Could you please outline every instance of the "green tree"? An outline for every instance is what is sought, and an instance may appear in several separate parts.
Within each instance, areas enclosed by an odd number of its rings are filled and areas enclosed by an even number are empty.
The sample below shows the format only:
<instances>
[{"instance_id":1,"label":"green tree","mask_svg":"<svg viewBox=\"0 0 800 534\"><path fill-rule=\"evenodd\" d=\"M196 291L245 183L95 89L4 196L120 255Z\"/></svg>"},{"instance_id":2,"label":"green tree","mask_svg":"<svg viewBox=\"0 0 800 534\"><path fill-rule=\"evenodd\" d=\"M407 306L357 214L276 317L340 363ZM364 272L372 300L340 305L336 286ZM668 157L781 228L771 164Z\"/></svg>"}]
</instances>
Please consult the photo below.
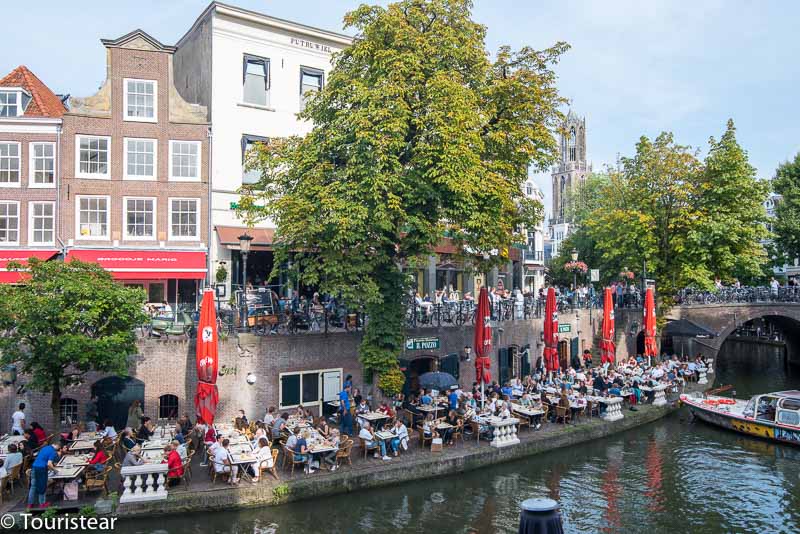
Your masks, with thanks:
<instances>
[{"instance_id":1,"label":"green tree","mask_svg":"<svg viewBox=\"0 0 800 534\"><path fill-rule=\"evenodd\" d=\"M27 267L30 276L19 285L0 285L0 352L3 364L16 364L21 372L29 377L28 388L37 391L51 393L51 405L54 421L58 422L61 394L66 387L78 384L87 372L93 371L124 374L127 370L128 356L136 353L134 328L144 321L143 305L146 297L141 289L127 288L113 281L110 274L97 265L79 262L41 261L32 258ZM19 265L10 264L9 269L20 268Z\"/></svg>"},{"instance_id":2,"label":"green tree","mask_svg":"<svg viewBox=\"0 0 800 534\"><path fill-rule=\"evenodd\" d=\"M800 257L800 153L798 153L792 161L788 161L780 165L772 182L773 191L782 197L776 204L773 228L775 235L775 241L781 252L791 258Z\"/></svg>"},{"instance_id":3,"label":"green tree","mask_svg":"<svg viewBox=\"0 0 800 534\"><path fill-rule=\"evenodd\" d=\"M706 263L715 275L725 281L735 278L748 281L763 277L763 267L769 259L761 241L768 236L765 228L766 214L763 204L768 194L768 184L756 178L756 169L749 163L747 154L738 143L735 136L735 127L732 120L728 120L726 130L718 141L711 136L709 143L709 150L699 184L701 204L700 208L704 220L700 237L701 249L707 254Z\"/></svg>"},{"instance_id":4,"label":"green tree","mask_svg":"<svg viewBox=\"0 0 800 534\"><path fill-rule=\"evenodd\" d=\"M467 246L473 259L488 254L491 262L507 261L503 252L524 238L514 235L519 228L533 225L542 217L542 203L524 198L522 187L531 165L542 170L555 160L558 145L552 134L563 119L557 108L566 102L557 92L552 66L569 47L561 42L546 50L500 48L492 62L485 48L485 28L471 20L471 0L403 0L384 7L362 6L345 16L345 26L356 31L355 43L337 55L325 88L309 101L300 116L313 122L313 129L306 137L275 140L258 148L249 164L261 171L260 183L243 189L239 212L251 222L269 217L276 222L276 266L291 258L306 281L353 304L365 305L370 318L359 352L366 370L397 375L397 358L402 351L406 278L401 270L429 253L445 233L463 250ZM387 380L378 383L387 394L393 391Z\"/></svg>"}]
</instances>

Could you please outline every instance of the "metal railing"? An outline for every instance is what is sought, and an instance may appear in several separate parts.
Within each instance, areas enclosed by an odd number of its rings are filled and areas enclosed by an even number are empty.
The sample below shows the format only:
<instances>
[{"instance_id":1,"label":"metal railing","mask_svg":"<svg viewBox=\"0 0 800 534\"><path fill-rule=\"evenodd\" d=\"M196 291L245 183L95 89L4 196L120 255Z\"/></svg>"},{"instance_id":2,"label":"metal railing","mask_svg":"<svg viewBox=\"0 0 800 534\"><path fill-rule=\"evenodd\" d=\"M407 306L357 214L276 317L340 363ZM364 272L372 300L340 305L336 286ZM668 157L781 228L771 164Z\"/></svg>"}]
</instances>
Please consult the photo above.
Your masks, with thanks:
<instances>
[{"instance_id":1,"label":"metal railing","mask_svg":"<svg viewBox=\"0 0 800 534\"><path fill-rule=\"evenodd\" d=\"M800 287L794 286L787 286L771 287L759 286L757 287L724 287L714 291L706 291L687 289L681 290L676 298L676 304L683 306L735 303L800 303Z\"/></svg>"}]
</instances>

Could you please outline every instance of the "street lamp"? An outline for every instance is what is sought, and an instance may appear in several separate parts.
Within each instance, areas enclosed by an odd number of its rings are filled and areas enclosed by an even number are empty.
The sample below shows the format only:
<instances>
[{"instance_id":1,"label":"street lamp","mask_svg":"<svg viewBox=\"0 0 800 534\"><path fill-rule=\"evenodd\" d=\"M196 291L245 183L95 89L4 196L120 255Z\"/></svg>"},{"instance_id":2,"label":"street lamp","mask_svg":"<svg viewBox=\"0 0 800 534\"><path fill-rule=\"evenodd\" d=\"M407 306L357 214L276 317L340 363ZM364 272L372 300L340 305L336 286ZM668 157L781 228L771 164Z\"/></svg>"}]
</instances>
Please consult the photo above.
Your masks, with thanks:
<instances>
[{"instance_id":1,"label":"street lamp","mask_svg":"<svg viewBox=\"0 0 800 534\"><path fill-rule=\"evenodd\" d=\"M245 331L249 331L247 301L247 260L250 249L251 242L254 238L246 233L239 236L240 253L241 253L243 261L243 269L242 282L244 291L243 294L243 316Z\"/></svg>"},{"instance_id":2,"label":"street lamp","mask_svg":"<svg viewBox=\"0 0 800 534\"><path fill-rule=\"evenodd\" d=\"M573 305L577 310L577 303L578 305L577 296L577 269L573 267ZM577 262L578 258L578 252L576 248L573 248L571 252L571 258L572 262Z\"/></svg>"}]
</instances>

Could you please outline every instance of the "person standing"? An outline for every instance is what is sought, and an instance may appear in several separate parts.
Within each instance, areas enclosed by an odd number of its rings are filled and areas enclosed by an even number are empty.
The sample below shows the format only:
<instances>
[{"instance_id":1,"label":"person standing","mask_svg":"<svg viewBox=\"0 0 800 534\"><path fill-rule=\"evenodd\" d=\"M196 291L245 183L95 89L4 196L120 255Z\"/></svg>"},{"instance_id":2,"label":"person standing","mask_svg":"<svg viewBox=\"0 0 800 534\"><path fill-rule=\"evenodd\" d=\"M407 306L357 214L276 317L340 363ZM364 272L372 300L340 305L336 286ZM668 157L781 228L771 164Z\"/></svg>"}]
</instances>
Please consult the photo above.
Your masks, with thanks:
<instances>
[{"instance_id":1,"label":"person standing","mask_svg":"<svg viewBox=\"0 0 800 534\"><path fill-rule=\"evenodd\" d=\"M24 411L26 407L25 403L20 403L17 411L12 414L12 435L22 435L25 427L26 421L26 417Z\"/></svg>"},{"instance_id":2,"label":"person standing","mask_svg":"<svg viewBox=\"0 0 800 534\"><path fill-rule=\"evenodd\" d=\"M86 432L92 432L96 431L98 419L98 410L97 399L96 395L92 395L90 399L86 405Z\"/></svg>"},{"instance_id":3,"label":"person standing","mask_svg":"<svg viewBox=\"0 0 800 534\"><path fill-rule=\"evenodd\" d=\"M350 408L350 385L347 383L339 395L339 403L340 401L339 411L341 419L340 427L342 435L353 436L353 420Z\"/></svg>"},{"instance_id":4,"label":"person standing","mask_svg":"<svg viewBox=\"0 0 800 534\"><path fill-rule=\"evenodd\" d=\"M28 496L27 507L32 508L37 504L42 508L46 508L50 505L46 501L46 493L48 478L48 469L54 469L59 459L61 446L58 442L51 445L46 445L41 448L34 461L31 468L31 475L30 488Z\"/></svg>"},{"instance_id":5,"label":"person standing","mask_svg":"<svg viewBox=\"0 0 800 534\"><path fill-rule=\"evenodd\" d=\"M126 426L135 429L139 428L142 423L143 412L140 401L137 399L132 402L129 408Z\"/></svg>"}]
</instances>

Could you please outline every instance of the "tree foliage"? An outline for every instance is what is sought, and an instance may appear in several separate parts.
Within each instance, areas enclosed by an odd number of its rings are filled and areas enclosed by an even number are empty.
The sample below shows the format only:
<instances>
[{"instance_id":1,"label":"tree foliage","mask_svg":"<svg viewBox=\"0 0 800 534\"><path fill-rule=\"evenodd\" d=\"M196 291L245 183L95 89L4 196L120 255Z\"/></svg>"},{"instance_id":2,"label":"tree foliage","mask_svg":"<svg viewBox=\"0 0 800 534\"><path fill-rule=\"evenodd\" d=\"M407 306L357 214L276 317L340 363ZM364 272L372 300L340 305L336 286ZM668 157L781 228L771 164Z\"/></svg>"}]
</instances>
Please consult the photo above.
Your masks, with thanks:
<instances>
[{"instance_id":1,"label":"tree foliage","mask_svg":"<svg viewBox=\"0 0 800 534\"><path fill-rule=\"evenodd\" d=\"M274 140L256 150L251 165L261 171L261 182L244 189L239 211L250 222L270 218L276 223L278 264L292 256L305 281L350 302L365 305L371 318L360 352L366 368L381 371L394 368L402 346L402 295L405 284L399 269L413 259L429 254L445 232L459 248L468 247L474 257L509 249L522 225L533 226L543 215L542 205L521 193L530 165L543 169L554 161L558 146L552 132L563 119L557 108L565 102L557 92L551 67L568 47L561 42L546 50L500 48L492 62L484 48L485 28L471 20L471 0L403 0L384 7L362 6L345 16L345 25L358 34L352 45L337 55L325 87L306 106L300 116L314 124L306 137ZM491 258L498 263L505 260L500 253Z\"/></svg>"},{"instance_id":2,"label":"tree foliage","mask_svg":"<svg viewBox=\"0 0 800 534\"><path fill-rule=\"evenodd\" d=\"M92 371L123 374L127 371L127 358L136 351L134 328L144 321L143 305L146 297L141 289L128 288L114 282L110 274L97 265L74 260L68 263L57 261L40 261L32 257L27 267L29 276L20 285L0 285L0 350L3 364L15 363L21 372L30 377L27 387L33 390L51 393L51 409L58 422L61 393L68 386L79 384L86 373ZM18 264L8 268L20 268Z\"/></svg>"},{"instance_id":3,"label":"tree foliage","mask_svg":"<svg viewBox=\"0 0 800 534\"><path fill-rule=\"evenodd\" d=\"M788 161L780 165L772 182L774 192L782 196L775 208L775 217L773 228L775 235L775 241L780 251L790 258L800 257L800 153L798 153L792 161Z\"/></svg>"},{"instance_id":4,"label":"tree foliage","mask_svg":"<svg viewBox=\"0 0 800 534\"><path fill-rule=\"evenodd\" d=\"M607 279L616 277L623 268L635 269L646 260L648 274L656 277L662 295L672 295L675 291L688 286L711 288L716 277L729 281L735 277L748 279L760 276L767 257L760 240L765 236L763 203L767 189L756 177L745 152L736 141L734 123L730 120L720 141L711 138L708 156L701 163L695 150L676 143L671 133L662 133L653 140L641 137L633 157L622 158L622 171L610 170L607 182L601 185L597 205L586 213L585 220L567 246L574 244L596 248L594 258L586 251L591 267L600 268Z\"/></svg>"}]
</instances>

